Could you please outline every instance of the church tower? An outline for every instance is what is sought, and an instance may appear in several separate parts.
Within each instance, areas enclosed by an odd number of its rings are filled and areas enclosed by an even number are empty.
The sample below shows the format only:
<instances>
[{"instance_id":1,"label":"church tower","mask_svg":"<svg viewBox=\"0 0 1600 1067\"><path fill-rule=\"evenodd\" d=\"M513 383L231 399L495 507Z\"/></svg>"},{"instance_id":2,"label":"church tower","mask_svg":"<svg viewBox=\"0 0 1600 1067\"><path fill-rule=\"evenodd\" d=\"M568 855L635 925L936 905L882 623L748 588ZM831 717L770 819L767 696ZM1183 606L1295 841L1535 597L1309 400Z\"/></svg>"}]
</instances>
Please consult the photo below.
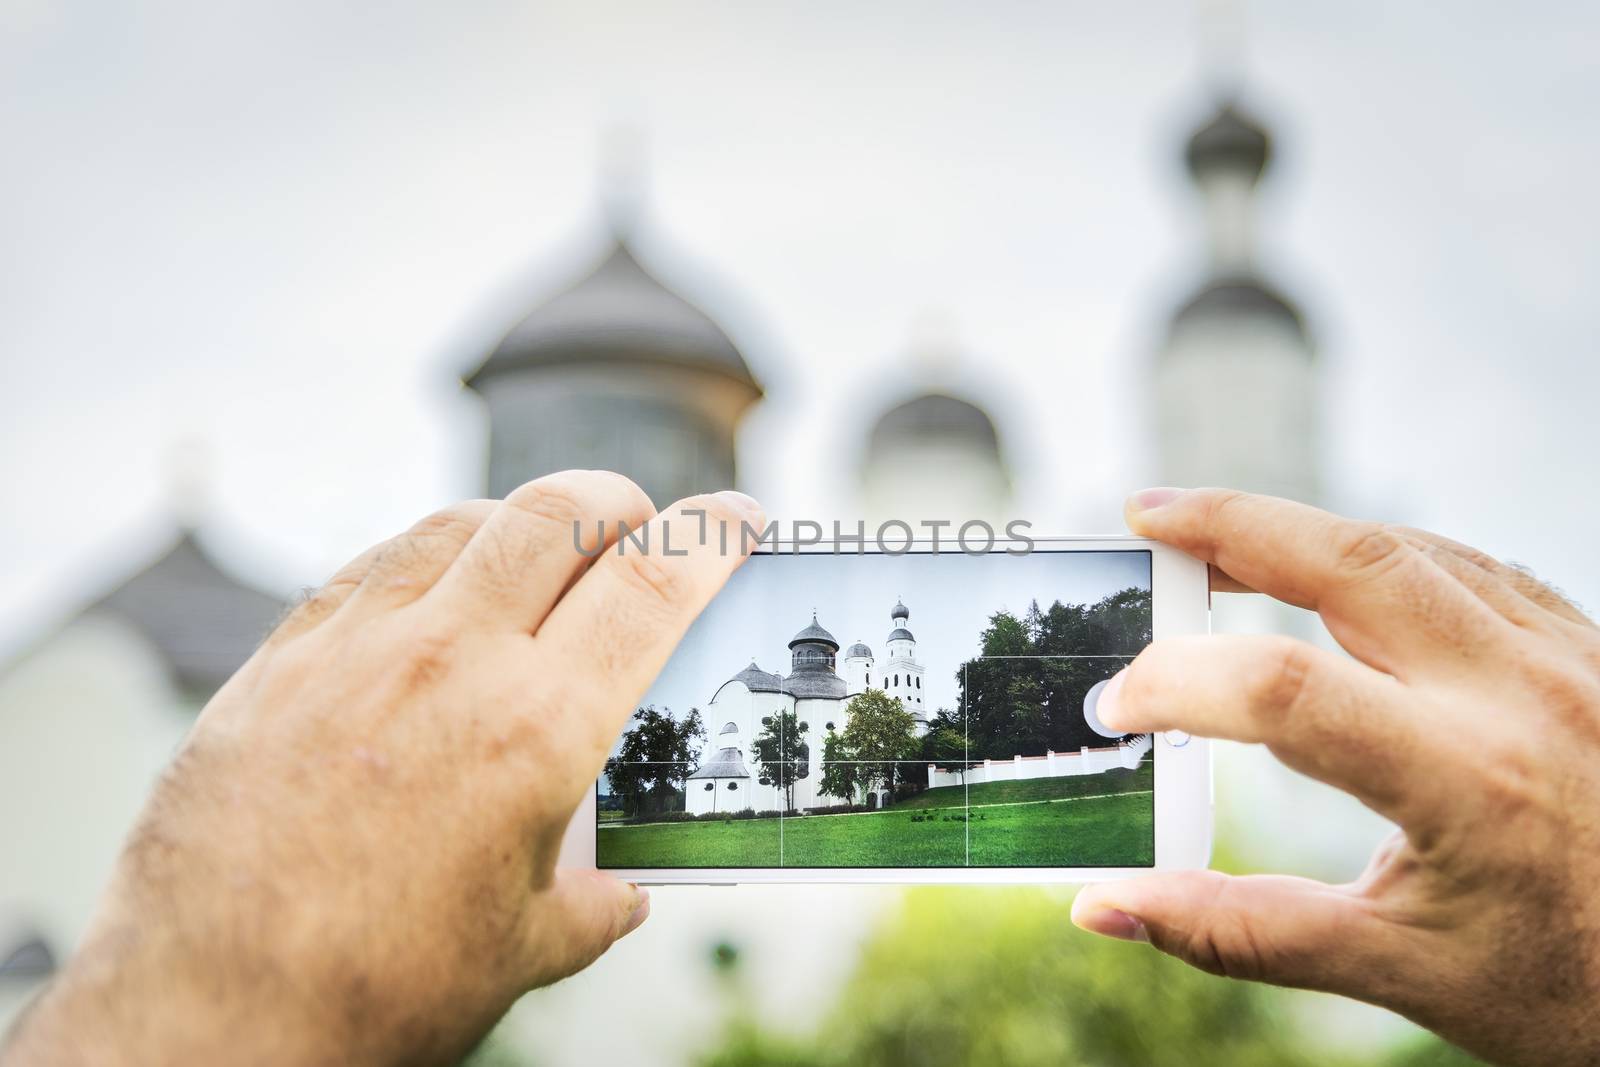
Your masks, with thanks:
<instances>
[{"instance_id":1,"label":"church tower","mask_svg":"<svg viewBox=\"0 0 1600 1067\"><path fill-rule=\"evenodd\" d=\"M927 733L929 715L925 702L923 687L924 668L917 660L915 638L908 628L909 610L902 602L897 602L891 613L892 629L886 639L886 661L877 673L881 688L890 696L900 700L916 721L918 736Z\"/></svg>"},{"instance_id":2,"label":"church tower","mask_svg":"<svg viewBox=\"0 0 1600 1067\"><path fill-rule=\"evenodd\" d=\"M1257 261L1254 220L1256 189L1271 159L1272 141L1266 129L1232 102L1226 102L1191 136L1186 149L1187 169L1202 199L1205 260L1201 285L1174 313L1154 374L1158 464L1155 483L1179 486L1223 485L1310 501L1318 498L1316 372L1311 344L1299 310L1267 280Z\"/></svg>"},{"instance_id":3,"label":"church tower","mask_svg":"<svg viewBox=\"0 0 1600 1067\"><path fill-rule=\"evenodd\" d=\"M845 652L844 673L848 696L855 696L863 692L870 686L874 660L871 648L864 643L857 641Z\"/></svg>"},{"instance_id":4,"label":"church tower","mask_svg":"<svg viewBox=\"0 0 1600 1067\"><path fill-rule=\"evenodd\" d=\"M509 332L486 360L464 377L464 384L485 399L490 425L487 481L489 496L500 497L530 478L565 468L600 468L622 472L640 485L659 508L692 494L736 485L735 434L747 410L763 393L738 349L713 319L667 286L640 262L626 237L618 235L591 269L537 307Z\"/></svg>"}]
</instances>

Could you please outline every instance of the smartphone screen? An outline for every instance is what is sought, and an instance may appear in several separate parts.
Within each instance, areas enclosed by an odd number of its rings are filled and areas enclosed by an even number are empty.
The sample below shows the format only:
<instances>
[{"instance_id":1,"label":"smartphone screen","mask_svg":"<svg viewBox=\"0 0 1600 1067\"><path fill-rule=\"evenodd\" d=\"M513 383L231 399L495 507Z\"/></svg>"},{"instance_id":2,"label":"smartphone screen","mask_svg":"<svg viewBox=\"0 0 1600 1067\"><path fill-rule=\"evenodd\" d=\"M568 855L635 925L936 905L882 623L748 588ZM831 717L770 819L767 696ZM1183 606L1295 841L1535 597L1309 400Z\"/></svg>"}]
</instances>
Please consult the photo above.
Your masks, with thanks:
<instances>
[{"instance_id":1,"label":"smartphone screen","mask_svg":"<svg viewBox=\"0 0 1600 1067\"><path fill-rule=\"evenodd\" d=\"M596 863L605 869L1147 867L1154 865L1154 751L1149 735L1108 735L1093 712L1094 694L1152 639L1152 558L1147 549L1081 551L1038 544L1027 554L774 552L752 555L697 621L618 739L597 785Z\"/></svg>"}]
</instances>

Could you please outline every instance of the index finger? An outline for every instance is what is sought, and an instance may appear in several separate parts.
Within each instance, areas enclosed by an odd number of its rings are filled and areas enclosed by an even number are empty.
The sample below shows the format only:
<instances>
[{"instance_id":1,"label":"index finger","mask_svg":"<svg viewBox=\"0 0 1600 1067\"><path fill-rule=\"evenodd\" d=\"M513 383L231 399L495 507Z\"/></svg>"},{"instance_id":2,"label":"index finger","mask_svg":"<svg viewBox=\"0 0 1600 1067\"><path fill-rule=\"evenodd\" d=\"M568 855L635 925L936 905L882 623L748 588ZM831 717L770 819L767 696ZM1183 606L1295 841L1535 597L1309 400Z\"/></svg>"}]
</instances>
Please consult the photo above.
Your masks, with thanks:
<instances>
[{"instance_id":1,"label":"index finger","mask_svg":"<svg viewBox=\"0 0 1600 1067\"><path fill-rule=\"evenodd\" d=\"M576 711L581 721L573 724L593 749L581 755L595 770L690 626L748 555L744 526L759 532L765 524L761 506L744 494L728 491L682 500L656 516L636 536L622 538L590 567L550 612L533 637L542 657L562 668L555 682L563 691L563 705Z\"/></svg>"},{"instance_id":2,"label":"index finger","mask_svg":"<svg viewBox=\"0 0 1600 1067\"><path fill-rule=\"evenodd\" d=\"M1229 489L1150 489L1130 497L1126 509L1127 524L1136 533L1168 543L1207 562L1246 587L1321 614L1331 633L1355 656L1390 673L1409 677L1435 668L1451 673L1475 661L1486 646L1507 636L1511 624L1444 571L1402 531L1378 523L1353 520L1292 501Z\"/></svg>"}]
</instances>

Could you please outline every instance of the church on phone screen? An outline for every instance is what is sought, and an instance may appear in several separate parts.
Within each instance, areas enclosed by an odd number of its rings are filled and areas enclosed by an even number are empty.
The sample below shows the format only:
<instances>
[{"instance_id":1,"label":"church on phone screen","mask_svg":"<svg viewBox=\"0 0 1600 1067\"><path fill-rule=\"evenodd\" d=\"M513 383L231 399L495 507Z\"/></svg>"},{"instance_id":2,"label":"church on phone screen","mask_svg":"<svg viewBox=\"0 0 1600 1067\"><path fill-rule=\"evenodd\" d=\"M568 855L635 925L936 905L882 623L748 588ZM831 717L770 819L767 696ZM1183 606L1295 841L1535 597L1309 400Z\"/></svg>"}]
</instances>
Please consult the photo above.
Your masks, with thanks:
<instances>
[{"instance_id":1,"label":"church on phone screen","mask_svg":"<svg viewBox=\"0 0 1600 1067\"><path fill-rule=\"evenodd\" d=\"M771 811L783 806L777 785L760 783L752 753L752 742L768 720L787 712L807 728L804 738L809 750L808 774L793 786L796 809L844 804L838 797L818 795L824 740L829 733L845 730L850 700L872 688L898 699L914 720L916 736L927 734L929 717L923 690L924 667L917 657L916 639L909 628L910 609L898 601L892 608L882 661L876 658L871 647L858 641L845 650L841 664L839 643L815 616L789 641L790 666L788 675L763 671L754 661L718 687L704 715L713 734L699 766L687 779L686 811L697 814L746 810ZM869 790L859 800L876 806L888 798Z\"/></svg>"}]
</instances>

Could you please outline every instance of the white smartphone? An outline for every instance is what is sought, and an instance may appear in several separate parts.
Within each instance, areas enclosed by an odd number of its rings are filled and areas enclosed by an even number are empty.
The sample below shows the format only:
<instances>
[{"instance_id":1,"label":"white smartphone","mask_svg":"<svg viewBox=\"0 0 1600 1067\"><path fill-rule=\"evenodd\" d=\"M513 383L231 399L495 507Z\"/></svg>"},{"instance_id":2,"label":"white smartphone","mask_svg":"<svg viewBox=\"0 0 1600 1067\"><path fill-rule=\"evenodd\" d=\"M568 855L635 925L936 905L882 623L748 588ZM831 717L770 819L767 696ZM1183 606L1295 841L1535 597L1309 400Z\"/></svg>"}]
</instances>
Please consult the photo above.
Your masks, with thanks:
<instances>
[{"instance_id":1,"label":"white smartphone","mask_svg":"<svg viewBox=\"0 0 1600 1067\"><path fill-rule=\"evenodd\" d=\"M853 542L761 545L693 626L618 739L600 778L577 812L563 845L563 864L596 867L643 884L725 884L745 882L974 883L1078 882L1209 863L1212 821L1211 763L1207 741L1182 735L1120 735L1102 725L1094 710L1102 685L1153 639L1209 631L1209 597L1206 565L1158 543L1130 537L1000 540L976 553L916 541L893 553Z\"/></svg>"}]
</instances>

